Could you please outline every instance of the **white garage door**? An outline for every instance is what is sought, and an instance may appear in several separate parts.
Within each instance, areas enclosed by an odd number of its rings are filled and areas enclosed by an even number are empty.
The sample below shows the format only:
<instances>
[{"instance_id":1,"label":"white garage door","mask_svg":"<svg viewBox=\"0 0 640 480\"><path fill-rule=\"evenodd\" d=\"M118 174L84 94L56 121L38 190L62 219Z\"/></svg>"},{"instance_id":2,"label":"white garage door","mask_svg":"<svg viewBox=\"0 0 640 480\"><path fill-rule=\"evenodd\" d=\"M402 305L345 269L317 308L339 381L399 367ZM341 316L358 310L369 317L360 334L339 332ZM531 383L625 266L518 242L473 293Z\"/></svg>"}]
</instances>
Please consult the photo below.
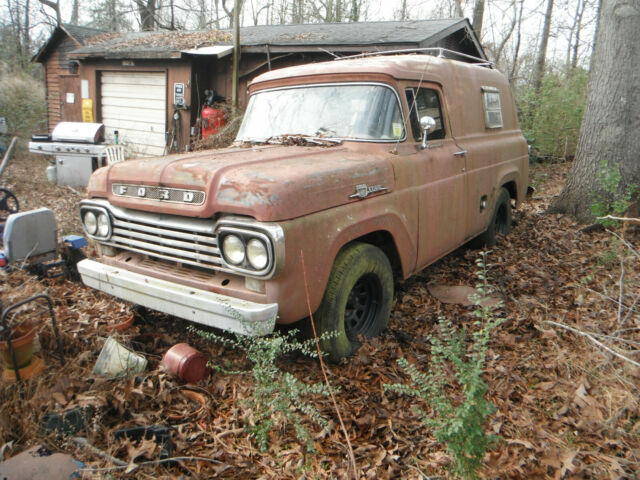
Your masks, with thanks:
<instances>
[{"instance_id":1,"label":"white garage door","mask_svg":"<svg viewBox=\"0 0 640 480\"><path fill-rule=\"evenodd\" d=\"M166 108L166 73L126 72L103 72L101 76L101 103L102 121L105 126L108 141L113 141L114 131L118 131L120 143L126 144L132 156L142 156L163 155L165 140Z\"/></svg>"}]
</instances>

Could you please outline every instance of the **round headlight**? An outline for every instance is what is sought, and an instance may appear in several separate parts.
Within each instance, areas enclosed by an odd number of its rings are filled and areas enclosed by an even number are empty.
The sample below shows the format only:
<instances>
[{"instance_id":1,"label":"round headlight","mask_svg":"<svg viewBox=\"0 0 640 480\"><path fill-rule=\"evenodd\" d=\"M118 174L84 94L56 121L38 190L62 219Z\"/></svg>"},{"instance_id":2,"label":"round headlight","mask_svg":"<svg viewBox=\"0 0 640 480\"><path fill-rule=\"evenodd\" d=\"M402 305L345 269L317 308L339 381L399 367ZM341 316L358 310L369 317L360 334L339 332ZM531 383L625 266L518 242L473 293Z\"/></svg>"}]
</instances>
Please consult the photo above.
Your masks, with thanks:
<instances>
[{"instance_id":1,"label":"round headlight","mask_svg":"<svg viewBox=\"0 0 640 480\"><path fill-rule=\"evenodd\" d=\"M84 225L88 233L91 235L95 234L97 230L97 219L94 213L90 211L89 211L84 215L83 222L84 220Z\"/></svg>"},{"instance_id":2,"label":"round headlight","mask_svg":"<svg viewBox=\"0 0 640 480\"><path fill-rule=\"evenodd\" d=\"M261 241L255 238L253 238L248 242L247 247L247 258L252 267L258 270L263 270L267 266L268 262L268 253L265 244Z\"/></svg>"},{"instance_id":3,"label":"round headlight","mask_svg":"<svg viewBox=\"0 0 640 480\"><path fill-rule=\"evenodd\" d=\"M97 220L97 235L101 237L108 237L110 230L110 224L108 216L104 213L100 213Z\"/></svg>"},{"instance_id":4,"label":"round headlight","mask_svg":"<svg viewBox=\"0 0 640 480\"><path fill-rule=\"evenodd\" d=\"M245 247L243 242L238 236L230 234L225 237L223 241L223 252L227 260L231 263L235 265L239 264L244 260L245 256Z\"/></svg>"}]
</instances>

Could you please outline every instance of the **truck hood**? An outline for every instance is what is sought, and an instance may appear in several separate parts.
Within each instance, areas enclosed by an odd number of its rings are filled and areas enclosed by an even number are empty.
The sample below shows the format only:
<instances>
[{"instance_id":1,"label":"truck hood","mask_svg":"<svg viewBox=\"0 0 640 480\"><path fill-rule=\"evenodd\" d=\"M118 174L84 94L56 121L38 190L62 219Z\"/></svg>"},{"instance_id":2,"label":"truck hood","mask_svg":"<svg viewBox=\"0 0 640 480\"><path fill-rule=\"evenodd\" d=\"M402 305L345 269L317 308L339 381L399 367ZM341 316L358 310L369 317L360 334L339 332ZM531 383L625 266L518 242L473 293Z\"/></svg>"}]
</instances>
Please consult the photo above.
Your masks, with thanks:
<instances>
[{"instance_id":1,"label":"truck hood","mask_svg":"<svg viewBox=\"0 0 640 480\"><path fill-rule=\"evenodd\" d=\"M278 146L267 145L256 148L233 148L121 162L95 172L88 186L89 197L107 197L112 204L126 208L205 218L221 213L248 215L262 221L279 221L293 218L352 202L359 202L364 196L388 193L394 186L394 173L388 154L383 147L367 153L353 151L345 146L325 147ZM158 200L158 189L146 188L146 199L137 192L142 187L155 187L204 192L205 199L198 205L183 202L179 191L168 201ZM124 185L128 191L126 195L121 194Z\"/></svg>"}]
</instances>

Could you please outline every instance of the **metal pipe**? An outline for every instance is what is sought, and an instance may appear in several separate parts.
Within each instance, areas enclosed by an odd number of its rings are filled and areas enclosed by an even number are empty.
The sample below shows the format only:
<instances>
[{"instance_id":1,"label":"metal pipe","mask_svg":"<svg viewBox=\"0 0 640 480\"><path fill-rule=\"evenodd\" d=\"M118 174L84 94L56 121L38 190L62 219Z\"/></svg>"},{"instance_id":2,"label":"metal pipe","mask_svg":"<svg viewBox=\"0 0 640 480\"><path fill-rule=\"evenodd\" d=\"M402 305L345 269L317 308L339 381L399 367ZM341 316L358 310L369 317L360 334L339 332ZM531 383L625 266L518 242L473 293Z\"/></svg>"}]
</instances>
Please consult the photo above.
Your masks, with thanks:
<instances>
[{"instance_id":1,"label":"metal pipe","mask_svg":"<svg viewBox=\"0 0 640 480\"><path fill-rule=\"evenodd\" d=\"M12 139L10 144L3 158L2 164L0 166L0 178L13 152L14 147L17 142L18 138L19 137L15 136Z\"/></svg>"}]
</instances>

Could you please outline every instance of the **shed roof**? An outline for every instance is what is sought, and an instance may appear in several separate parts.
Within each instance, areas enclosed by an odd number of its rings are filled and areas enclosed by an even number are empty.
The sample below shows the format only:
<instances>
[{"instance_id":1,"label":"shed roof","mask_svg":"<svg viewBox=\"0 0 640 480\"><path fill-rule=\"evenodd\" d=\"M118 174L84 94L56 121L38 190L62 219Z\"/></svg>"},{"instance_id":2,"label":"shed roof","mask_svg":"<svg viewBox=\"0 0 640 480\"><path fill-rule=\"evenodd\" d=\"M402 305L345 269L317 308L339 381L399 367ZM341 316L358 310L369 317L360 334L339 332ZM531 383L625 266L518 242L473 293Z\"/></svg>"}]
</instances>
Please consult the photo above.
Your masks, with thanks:
<instances>
[{"instance_id":1,"label":"shed roof","mask_svg":"<svg viewBox=\"0 0 640 480\"><path fill-rule=\"evenodd\" d=\"M63 23L62 25L56 27L48 39L33 57L31 61L38 62L44 62L52 51L62 39L66 36L72 39L78 47L80 47L86 44L88 39L104 32L104 30L97 29L95 28Z\"/></svg>"},{"instance_id":2,"label":"shed roof","mask_svg":"<svg viewBox=\"0 0 640 480\"><path fill-rule=\"evenodd\" d=\"M240 40L244 52L258 51L264 52L267 47L272 51L316 51L322 48L335 52L354 51L368 51L393 48L416 48L430 46L457 33L472 51L468 53L482 58L486 57L467 19L452 19L369 22L248 26L241 29ZM229 45L232 41L231 30L210 30L206 31L176 32L157 31L151 32L108 33L93 38L84 46L74 51L72 55L77 58L179 58L187 54L184 50L191 50L216 45Z\"/></svg>"}]
</instances>

